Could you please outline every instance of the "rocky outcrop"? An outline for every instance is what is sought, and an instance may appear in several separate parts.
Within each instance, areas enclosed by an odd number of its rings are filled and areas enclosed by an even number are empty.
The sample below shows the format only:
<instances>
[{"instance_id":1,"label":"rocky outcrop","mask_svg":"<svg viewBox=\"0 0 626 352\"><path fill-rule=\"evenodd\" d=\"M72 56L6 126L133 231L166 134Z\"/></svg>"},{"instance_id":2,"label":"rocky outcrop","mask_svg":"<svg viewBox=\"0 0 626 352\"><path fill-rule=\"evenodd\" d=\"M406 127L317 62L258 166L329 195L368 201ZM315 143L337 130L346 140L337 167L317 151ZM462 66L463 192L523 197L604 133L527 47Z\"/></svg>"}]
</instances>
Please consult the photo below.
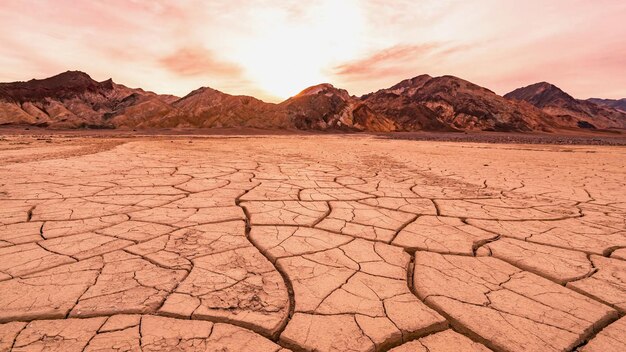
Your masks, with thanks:
<instances>
[{"instance_id":1,"label":"rocky outcrop","mask_svg":"<svg viewBox=\"0 0 626 352\"><path fill-rule=\"evenodd\" d=\"M342 130L352 130L384 132L397 130L393 121L374 112L357 98L349 95L346 90L336 88L329 84L321 84L316 86L309 87L293 97L280 104L284 110L289 120L296 128L306 130L310 129L319 130L333 129Z\"/></svg>"}]
</instances>

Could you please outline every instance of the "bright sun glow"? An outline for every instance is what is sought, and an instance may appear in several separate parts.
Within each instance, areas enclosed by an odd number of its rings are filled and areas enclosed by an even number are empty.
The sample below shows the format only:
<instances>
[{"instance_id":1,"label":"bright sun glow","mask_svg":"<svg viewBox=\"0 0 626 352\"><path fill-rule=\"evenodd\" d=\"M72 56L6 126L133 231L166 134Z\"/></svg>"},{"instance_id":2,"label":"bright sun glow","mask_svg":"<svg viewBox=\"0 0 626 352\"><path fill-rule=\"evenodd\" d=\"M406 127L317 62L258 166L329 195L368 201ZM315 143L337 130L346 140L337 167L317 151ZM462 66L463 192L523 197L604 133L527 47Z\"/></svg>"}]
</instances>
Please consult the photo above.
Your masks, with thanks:
<instances>
[{"instance_id":1,"label":"bright sun glow","mask_svg":"<svg viewBox=\"0 0 626 352\"><path fill-rule=\"evenodd\" d=\"M330 1L321 2L308 8L305 15L297 16L289 16L285 11L269 10L260 10L267 12L257 17L265 19L263 29L250 38L248 42L240 46L239 52L232 58L244 68L249 79L270 95L283 99L294 95L306 87L331 80L328 69L335 63L356 58L359 54L361 47L360 37L364 30L365 18L356 1Z\"/></svg>"}]
</instances>

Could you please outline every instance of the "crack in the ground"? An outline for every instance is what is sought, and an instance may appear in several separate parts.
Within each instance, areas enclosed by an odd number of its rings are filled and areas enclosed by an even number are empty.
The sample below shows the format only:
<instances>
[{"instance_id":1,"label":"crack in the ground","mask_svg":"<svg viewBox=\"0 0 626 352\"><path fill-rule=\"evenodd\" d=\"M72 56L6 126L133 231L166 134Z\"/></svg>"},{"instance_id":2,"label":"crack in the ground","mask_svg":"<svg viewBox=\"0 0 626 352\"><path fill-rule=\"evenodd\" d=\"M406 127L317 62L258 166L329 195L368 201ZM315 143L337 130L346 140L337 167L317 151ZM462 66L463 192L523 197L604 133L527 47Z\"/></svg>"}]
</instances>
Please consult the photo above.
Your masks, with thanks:
<instances>
[{"instance_id":1,"label":"crack in the ground","mask_svg":"<svg viewBox=\"0 0 626 352\"><path fill-rule=\"evenodd\" d=\"M235 204L242 209L245 216L245 238L273 265L275 269L281 276L287 289L289 300L289 307L287 316L281 324L274 335L270 337L273 341L278 342L280 336L293 316L295 309L295 297L292 284L290 279L284 271L280 269L280 267L275 264L262 248L259 248L250 238L251 226L250 219L250 215L246 207L240 204L241 202L240 198L244 195L243 194L235 199ZM244 194L248 193L247 190Z\"/></svg>"},{"instance_id":2,"label":"crack in the ground","mask_svg":"<svg viewBox=\"0 0 626 352\"><path fill-rule=\"evenodd\" d=\"M347 258L354 261L342 247L364 241L371 243L388 243L393 248L401 247L392 243L405 228L422 216L436 216L449 219L458 219L466 225L482 229L467 220L485 220L515 224L523 227L526 222L539 222L551 224L549 229L530 233L520 239L490 228L482 228L494 236L475 240L471 243L471 255L476 257L478 250L483 255L494 255L488 243L511 238L543 246L548 254L550 248L582 252L566 239L543 244L539 236L548 236L552 230L561 229L561 222L575 220L584 223L613 228L614 232L605 234L615 237L625 230L615 220L624 209L620 202L607 200L604 194L596 189L591 176L585 178L579 190L566 193L536 185L536 179L519 180L518 177L529 177L530 173L518 173L516 178L495 176L486 179L484 175L466 175L449 165L443 170L435 163L427 163L419 169L412 169L385 156L383 162L372 159L363 160L363 165L368 164L368 168L351 173L347 168L354 165L350 162L334 165L326 165L313 158L303 157L296 162L284 161L277 165L271 155L260 154L246 164L220 163L221 159L212 156L200 163L189 162L186 155L174 157L163 167L157 166L165 149L148 152L143 151L139 144L132 144L130 149L141 164L120 169L125 177L104 177L88 182L73 183L73 178L67 175L59 183L50 176L33 193L37 199L25 196L10 197L17 193L3 192L11 185L29 186L29 182L2 183L0 193L3 197L0 202L22 200L20 217L5 219L1 226L18 225L41 221L37 236L46 241L47 226L68 221L85 221L119 215L127 218L117 223L103 223L101 227L85 230L96 233L135 218L139 212L160 210L186 212L188 208L200 212L200 206L187 208L176 202L205 191L203 182L186 184L195 180L220 180L207 182L211 190L242 187L241 194L234 199L233 205L241 209L244 218L214 221L202 221L189 225L191 216L158 216L145 223L169 226L178 223L167 234L197 226L243 220L246 240L268 260L280 275L286 287L289 304L286 316L275 333L267 338L284 345L280 338L295 314L295 296L292 282L284 269L276 262L280 259L308 256L338 248ZM273 260L268 252L279 247L288 252L287 238L268 249L249 238L253 227L251 213L242 197L253 190L269 185L259 193L259 201L296 200L305 211L292 216L303 217L306 212L318 209L313 204L327 204L324 213L305 225L281 223L289 216L282 213L292 211L284 202L274 224L257 225L316 229L324 220L331 220L334 211L345 211L332 204L355 202L378 210L383 209L411 216L393 229L391 239L381 240L377 232L375 238L363 238L357 233L345 234L347 226L357 225L378 228L357 219L354 207L339 230L320 229L328 233L352 238L348 242L316 249L314 240L303 239L310 248L296 254L279 256ZM446 318L453 330L489 347L496 348L491 342L465 328L451 317L427 302L428 296L419 300ZM407 339L402 330L394 321L389 321L403 334L401 339L383 347L366 334L354 313L346 314L351 316L363 335L379 350L387 350L400 344L436 333L430 332ZM167 293L153 314L158 314L167 300L189 276L193 268L193 260L230 251L226 249L188 258L192 265ZM416 248L403 248L411 256L406 271L406 284L410 293L419 298L413 284ZM607 302L581 289L571 288L566 284L592 277L599 270L594 267L589 272L570 279L561 284L594 300L612 306ZM612 260L624 260L612 257L614 252L626 247L622 242L603 246L601 255ZM100 268L92 283L80 294L66 315L66 320L89 289L98 283L104 268ZM429 211L426 206L402 209L402 200L408 205L413 199L432 203L431 213L420 214L418 210ZM232 324L256 330L251 324L226 318L216 318L207 320ZM319 302L313 312L331 295L344 287L358 270ZM600 331L595 325L577 348L582 347ZM172 269L147 256L139 255L141 259L162 269ZM49 250L40 244L34 241L44 251L71 258L79 262L86 259ZM399 204L396 209L365 200L384 198L392 205ZM90 207L102 213L93 217L81 210L82 206ZM25 276L71 264L60 264L29 272ZM117 251L135 255L125 247L94 255L101 258L105 253ZM392 221L376 214L373 219L381 224L388 224ZM218 213L223 206L201 207L211 213ZM180 153L191 153L189 147L179 143ZM360 269L362 264L376 265L376 260L356 262ZM147 240L130 240L136 245L156 238L149 235ZM534 333L535 338L550 344L541 333ZM326 265L323 259L309 259L316 265ZM165 192L176 193L169 199L158 199L159 195L167 197ZM540 270L526 270L548 279ZM441 245L445 247L445 232L441 231ZM113 207L115 201L122 203L134 197L133 201ZM456 202L468 208L449 208ZM164 255L175 256L177 252L163 250ZM393 172L385 172L384 165L396 168ZM11 247L12 242L1 241L0 246ZM498 259L516 265L514 260L502 258ZM35 258L24 262L28 265L39 260ZM472 232L458 229L470 238ZM20 333L18 332L10 346L14 346ZM384 263L383 254L373 250ZM124 239L118 236L101 233L112 238ZM388 316L387 306L383 304L384 315ZM64 211L54 212L54 204ZM511 212L519 218L512 218L505 212ZM595 234L583 234L591 240ZM589 252L586 259L593 265ZM143 298L144 305L152 296ZM295 194L295 199L288 199L290 194ZM198 305L188 319L192 319ZM121 156L123 152L118 150L116 156ZM381 300L377 291L371 291ZM325 200L315 201L315 196ZM96 334L86 343L87 347ZM375 277L379 273L367 273ZM139 286L141 280L134 278ZM334 315L329 313L320 314L326 316Z\"/></svg>"}]
</instances>

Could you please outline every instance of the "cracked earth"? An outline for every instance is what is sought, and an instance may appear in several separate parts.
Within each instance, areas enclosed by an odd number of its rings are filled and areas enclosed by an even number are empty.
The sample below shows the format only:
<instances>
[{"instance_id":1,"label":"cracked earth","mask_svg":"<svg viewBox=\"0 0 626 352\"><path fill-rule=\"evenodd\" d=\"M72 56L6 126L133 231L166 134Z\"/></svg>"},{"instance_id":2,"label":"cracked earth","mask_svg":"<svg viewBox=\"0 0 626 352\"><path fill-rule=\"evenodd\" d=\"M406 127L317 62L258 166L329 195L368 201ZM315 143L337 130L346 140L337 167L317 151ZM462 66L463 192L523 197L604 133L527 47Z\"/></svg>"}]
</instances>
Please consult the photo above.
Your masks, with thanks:
<instances>
[{"instance_id":1,"label":"cracked earth","mask_svg":"<svg viewBox=\"0 0 626 352\"><path fill-rule=\"evenodd\" d=\"M171 137L113 140L74 137L67 146L11 136L12 148L0 148L0 351L485 351L626 351L626 149L618 147L510 145L385 140L367 136L321 136Z\"/></svg>"}]
</instances>

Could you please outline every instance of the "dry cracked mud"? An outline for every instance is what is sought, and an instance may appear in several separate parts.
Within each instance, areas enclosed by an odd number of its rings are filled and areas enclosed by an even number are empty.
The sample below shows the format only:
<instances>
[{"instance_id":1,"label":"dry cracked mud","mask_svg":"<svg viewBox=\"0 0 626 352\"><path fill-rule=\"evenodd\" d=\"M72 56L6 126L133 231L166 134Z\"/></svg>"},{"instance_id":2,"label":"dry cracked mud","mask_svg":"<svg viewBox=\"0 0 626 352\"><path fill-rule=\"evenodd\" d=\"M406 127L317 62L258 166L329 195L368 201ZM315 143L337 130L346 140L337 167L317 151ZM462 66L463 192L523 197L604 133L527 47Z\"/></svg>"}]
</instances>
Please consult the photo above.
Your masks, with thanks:
<instances>
[{"instance_id":1,"label":"dry cracked mud","mask_svg":"<svg viewBox=\"0 0 626 352\"><path fill-rule=\"evenodd\" d=\"M473 351L622 351L626 344L626 148L603 146L559 146L405 141L358 135L274 136L145 136L141 138L68 138L66 147L60 140L40 146L29 136L11 136L12 145L0 151L0 351Z\"/></svg>"}]
</instances>

